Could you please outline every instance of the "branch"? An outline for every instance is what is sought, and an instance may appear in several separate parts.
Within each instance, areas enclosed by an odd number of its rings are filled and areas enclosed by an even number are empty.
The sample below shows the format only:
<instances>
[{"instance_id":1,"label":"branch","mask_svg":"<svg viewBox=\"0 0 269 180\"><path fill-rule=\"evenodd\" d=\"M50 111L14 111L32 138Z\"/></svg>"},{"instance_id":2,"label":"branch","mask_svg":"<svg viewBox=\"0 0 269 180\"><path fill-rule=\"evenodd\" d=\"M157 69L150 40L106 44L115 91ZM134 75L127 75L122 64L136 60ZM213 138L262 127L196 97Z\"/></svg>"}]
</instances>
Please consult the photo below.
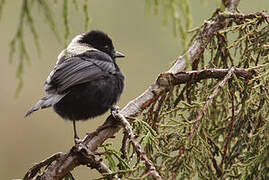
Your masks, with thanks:
<instances>
[{"instance_id":1,"label":"branch","mask_svg":"<svg viewBox=\"0 0 269 180\"><path fill-rule=\"evenodd\" d=\"M228 133L226 141L224 148L224 151L221 163L221 165L220 163L221 167L223 166L225 159L226 161L226 156L229 144L231 140L231 137L234 125L235 117L235 111L234 98L235 94L234 96L234 92L235 91L231 92L231 96L232 112L231 122L230 124Z\"/></svg>"},{"instance_id":2,"label":"branch","mask_svg":"<svg viewBox=\"0 0 269 180\"><path fill-rule=\"evenodd\" d=\"M219 16L226 18L242 19L254 19L258 17L261 17L265 19L268 19L269 17L266 13L265 11L261 11L263 12L249 13L251 14L235 13L219 13Z\"/></svg>"},{"instance_id":3,"label":"branch","mask_svg":"<svg viewBox=\"0 0 269 180\"><path fill-rule=\"evenodd\" d=\"M93 169L93 168L98 170L101 174L105 173L108 174L112 174L113 172L103 163L101 158L98 157L86 147L81 143L82 144L78 144L78 146L77 151L82 153L82 154L84 157L80 159L84 162L80 164L87 164L87 166ZM115 175L110 178L109 176L108 179L120 179L116 176L118 175Z\"/></svg>"},{"instance_id":4,"label":"branch","mask_svg":"<svg viewBox=\"0 0 269 180\"><path fill-rule=\"evenodd\" d=\"M28 171L24 178L24 180L33 179L41 168L45 166L48 166L44 173L41 176L37 175L37 179L41 178L42 179L61 179L67 175L69 171L68 171L66 167L69 163L70 159L69 157L75 157L74 161L72 161L73 168L79 165L86 165L91 168L93 168L97 170L102 174L104 173L108 174L112 174L113 172L103 163L101 158L100 158L87 148L83 143L79 143L72 147L69 153L68 154L58 153L57 153L49 158L36 165ZM60 163L62 164L61 168L57 169L53 169L52 167L57 164L58 164ZM112 177L107 176L109 177L106 179L118 179L117 175L113 175ZM56 163L52 164L53 161L56 161Z\"/></svg>"},{"instance_id":5,"label":"branch","mask_svg":"<svg viewBox=\"0 0 269 180\"><path fill-rule=\"evenodd\" d=\"M225 77L229 71L229 69L220 69L212 68L214 69L209 69L193 71L184 72L180 72L174 75L172 74L161 74L158 78L159 83L169 83L173 85L184 84L191 81L192 83L197 82L204 79L214 78L221 79ZM255 74L255 71L251 69L247 70L238 68L234 68L234 74L238 77L239 77L243 78L247 80L252 79L254 74ZM165 81L169 80L169 82L165 82ZM162 79L166 79L164 80L162 80Z\"/></svg>"},{"instance_id":6,"label":"branch","mask_svg":"<svg viewBox=\"0 0 269 180\"><path fill-rule=\"evenodd\" d=\"M33 178L41 169L42 168L49 165L50 164L57 159L64 155L65 154L61 152L57 152L59 153L56 153L44 160L39 163L34 165L33 167L29 169L27 173L25 175L23 179L24 180L28 180Z\"/></svg>"}]
</instances>

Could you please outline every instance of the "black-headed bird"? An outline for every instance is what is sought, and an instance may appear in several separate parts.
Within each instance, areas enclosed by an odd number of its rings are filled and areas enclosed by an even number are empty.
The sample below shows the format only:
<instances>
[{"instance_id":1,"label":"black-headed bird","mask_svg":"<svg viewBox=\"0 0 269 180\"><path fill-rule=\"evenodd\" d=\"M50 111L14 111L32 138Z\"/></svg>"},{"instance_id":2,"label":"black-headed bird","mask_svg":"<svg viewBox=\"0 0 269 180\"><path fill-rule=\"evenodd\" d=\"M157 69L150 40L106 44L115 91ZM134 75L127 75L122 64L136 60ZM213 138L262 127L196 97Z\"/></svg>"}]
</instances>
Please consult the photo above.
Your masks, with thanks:
<instances>
[{"instance_id":1,"label":"black-headed bird","mask_svg":"<svg viewBox=\"0 0 269 180\"><path fill-rule=\"evenodd\" d=\"M64 119L73 121L75 142L79 140L76 130L75 122L81 120L86 120L103 114L115 105L122 93L124 88L124 77L114 59L124 57L122 53L115 51L112 41L108 35L101 31L94 30L80 35L78 35L72 40L68 47L59 54L57 63L45 82L45 89L46 95L40 100L26 113L25 117L38 110L43 108L47 108L52 106L56 113Z\"/></svg>"}]
</instances>

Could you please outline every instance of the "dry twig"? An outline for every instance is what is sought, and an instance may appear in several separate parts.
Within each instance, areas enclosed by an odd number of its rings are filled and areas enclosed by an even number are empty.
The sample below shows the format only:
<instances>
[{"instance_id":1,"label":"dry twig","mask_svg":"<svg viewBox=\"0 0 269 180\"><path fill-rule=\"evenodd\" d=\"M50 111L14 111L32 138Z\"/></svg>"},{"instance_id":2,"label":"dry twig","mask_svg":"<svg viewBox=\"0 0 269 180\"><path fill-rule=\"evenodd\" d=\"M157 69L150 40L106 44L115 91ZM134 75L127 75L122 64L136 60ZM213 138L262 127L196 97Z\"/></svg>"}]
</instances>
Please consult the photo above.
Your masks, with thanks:
<instances>
[{"instance_id":1,"label":"dry twig","mask_svg":"<svg viewBox=\"0 0 269 180\"><path fill-rule=\"evenodd\" d=\"M147 158L146 154L142 148L141 146L136 139L134 134L132 130L132 128L130 124L123 115L118 112L112 112L113 116L117 119L121 121L123 127L130 141L133 146L134 149L138 155L145 163L148 169L148 175L152 175L156 180L160 180L162 179L155 167L153 163L150 159Z\"/></svg>"}]
</instances>

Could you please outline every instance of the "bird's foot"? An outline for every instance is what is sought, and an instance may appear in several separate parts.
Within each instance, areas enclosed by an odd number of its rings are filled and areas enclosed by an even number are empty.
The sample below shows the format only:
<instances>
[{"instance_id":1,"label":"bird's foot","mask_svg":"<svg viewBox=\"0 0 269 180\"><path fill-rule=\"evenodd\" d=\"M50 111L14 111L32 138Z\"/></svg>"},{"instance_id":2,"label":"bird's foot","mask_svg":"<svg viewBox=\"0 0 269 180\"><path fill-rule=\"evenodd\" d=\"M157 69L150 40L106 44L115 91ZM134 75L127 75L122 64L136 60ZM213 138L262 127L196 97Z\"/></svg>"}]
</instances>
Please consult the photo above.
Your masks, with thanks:
<instances>
[{"instance_id":1,"label":"bird's foot","mask_svg":"<svg viewBox=\"0 0 269 180\"><path fill-rule=\"evenodd\" d=\"M78 137L74 137L74 141L75 145L83 142L83 139L81 139L77 136Z\"/></svg>"},{"instance_id":2,"label":"bird's foot","mask_svg":"<svg viewBox=\"0 0 269 180\"><path fill-rule=\"evenodd\" d=\"M120 109L120 107L115 105L111 107L111 115L112 113L113 112L118 112Z\"/></svg>"}]
</instances>

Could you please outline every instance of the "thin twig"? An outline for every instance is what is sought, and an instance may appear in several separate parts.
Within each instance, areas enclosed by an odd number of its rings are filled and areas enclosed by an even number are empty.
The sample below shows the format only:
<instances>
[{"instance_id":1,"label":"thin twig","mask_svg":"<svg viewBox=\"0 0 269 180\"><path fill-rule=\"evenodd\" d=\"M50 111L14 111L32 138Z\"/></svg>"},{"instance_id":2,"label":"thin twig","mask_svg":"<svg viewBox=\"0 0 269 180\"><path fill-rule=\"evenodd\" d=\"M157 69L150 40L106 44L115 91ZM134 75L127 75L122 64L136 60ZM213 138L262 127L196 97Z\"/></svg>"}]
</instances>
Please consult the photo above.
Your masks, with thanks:
<instances>
[{"instance_id":1,"label":"thin twig","mask_svg":"<svg viewBox=\"0 0 269 180\"><path fill-rule=\"evenodd\" d=\"M132 130L132 128L130 124L124 116L118 112L112 112L113 116L117 119L120 120L124 129L127 134L130 141L133 146L134 149L141 159L143 161L144 161L148 169L149 174L151 174L155 180L161 180L162 179L155 167L152 161L147 157L145 152L143 151L141 146L136 139L134 134Z\"/></svg>"},{"instance_id":2,"label":"thin twig","mask_svg":"<svg viewBox=\"0 0 269 180\"><path fill-rule=\"evenodd\" d=\"M157 102L156 100L155 102L153 102L148 111L148 113L146 121L149 125L153 120L153 113L155 105Z\"/></svg>"},{"instance_id":3,"label":"thin twig","mask_svg":"<svg viewBox=\"0 0 269 180\"><path fill-rule=\"evenodd\" d=\"M227 152L231 137L234 125L235 117L235 113L234 98L234 92L231 92L231 97L232 109L232 113L231 122L230 124L228 133L227 138L224 149L223 157L220 166L221 164L221 168L222 167L226 158L226 156Z\"/></svg>"},{"instance_id":4,"label":"thin twig","mask_svg":"<svg viewBox=\"0 0 269 180\"><path fill-rule=\"evenodd\" d=\"M127 159L127 144L128 136L126 132L124 132L122 142L121 149L120 150L122 154L121 153L121 158L125 160ZM119 169L121 169L120 162L118 165Z\"/></svg>"},{"instance_id":5,"label":"thin twig","mask_svg":"<svg viewBox=\"0 0 269 180\"><path fill-rule=\"evenodd\" d=\"M42 168L49 165L50 164L57 159L64 155L65 154L61 152L57 152L59 153L56 153L44 160L39 163L34 165L33 167L29 169L27 173L25 175L23 179L24 180L29 180L33 178L41 169Z\"/></svg>"},{"instance_id":6,"label":"thin twig","mask_svg":"<svg viewBox=\"0 0 269 180\"><path fill-rule=\"evenodd\" d=\"M157 123L159 122L158 117L159 119L159 113L166 97L166 94L165 94L163 95L162 95L158 102L157 106L154 112L153 111L154 115L154 116L152 124L152 128L156 131L157 131Z\"/></svg>"},{"instance_id":7,"label":"thin twig","mask_svg":"<svg viewBox=\"0 0 269 180\"><path fill-rule=\"evenodd\" d=\"M235 70L235 69L233 66L228 72L226 76L224 78L218 85L214 90L212 94L208 97L205 103L205 104L202 109L198 114L195 120L194 121L194 125L192 127L191 131L188 136L188 140L189 139L193 136L194 133L197 129L201 121L201 120L206 113L206 111L213 100L217 95L221 88L223 88L226 83L231 77Z\"/></svg>"},{"instance_id":8,"label":"thin twig","mask_svg":"<svg viewBox=\"0 0 269 180\"><path fill-rule=\"evenodd\" d=\"M106 173L107 174L112 174L113 172L107 167L105 163L103 163L101 158L100 158L92 152L85 146L82 143L78 144L77 152L78 151L84 157L80 158L81 164L87 164L88 167L93 168L97 170L102 174ZM112 176L108 176L107 179L119 179L116 174Z\"/></svg>"},{"instance_id":9,"label":"thin twig","mask_svg":"<svg viewBox=\"0 0 269 180\"><path fill-rule=\"evenodd\" d=\"M219 167L215 158L213 156L212 159L213 167L215 168L217 177L221 177L222 175L222 171L220 167Z\"/></svg>"}]
</instances>

